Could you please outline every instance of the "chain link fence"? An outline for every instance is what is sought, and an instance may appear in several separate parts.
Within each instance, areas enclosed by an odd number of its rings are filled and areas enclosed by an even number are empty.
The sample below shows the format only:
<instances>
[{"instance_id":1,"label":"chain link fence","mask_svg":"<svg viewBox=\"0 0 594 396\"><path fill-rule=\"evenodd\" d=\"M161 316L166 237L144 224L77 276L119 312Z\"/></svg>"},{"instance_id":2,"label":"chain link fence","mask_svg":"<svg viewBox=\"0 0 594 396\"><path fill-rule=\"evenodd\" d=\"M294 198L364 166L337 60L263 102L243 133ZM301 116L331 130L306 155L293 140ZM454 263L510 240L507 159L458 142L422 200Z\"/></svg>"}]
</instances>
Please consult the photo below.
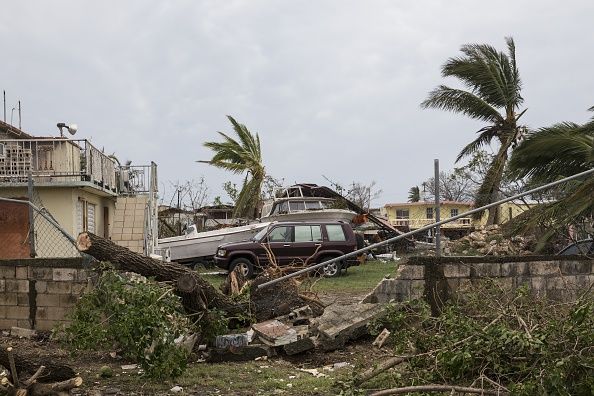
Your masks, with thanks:
<instances>
[{"instance_id":1,"label":"chain link fence","mask_svg":"<svg viewBox=\"0 0 594 396\"><path fill-rule=\"evenodd\" d=\"M81 255L76 248L74 238L65 230L45 207L37 191L30 185L28 191L28 197L6 198L0 198L0 221L2 225L0 231L0 258L8 259L29 258L33 257L42 258L57 258L80 257Z\"/></svg>"}]
</instances>

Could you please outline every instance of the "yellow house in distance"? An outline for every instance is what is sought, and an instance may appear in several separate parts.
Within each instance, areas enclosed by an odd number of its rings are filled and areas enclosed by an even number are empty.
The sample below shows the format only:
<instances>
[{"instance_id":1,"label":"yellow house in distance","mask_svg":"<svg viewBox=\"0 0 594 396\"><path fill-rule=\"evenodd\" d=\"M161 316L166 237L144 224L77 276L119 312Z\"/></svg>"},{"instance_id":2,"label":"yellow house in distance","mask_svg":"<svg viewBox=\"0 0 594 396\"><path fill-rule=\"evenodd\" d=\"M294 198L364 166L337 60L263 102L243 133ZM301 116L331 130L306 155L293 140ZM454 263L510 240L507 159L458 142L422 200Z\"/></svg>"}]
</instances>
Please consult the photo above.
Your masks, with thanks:
<instances>
[{"instance_id":1,"label":"yellow house in distance","mask_svg":"<svg viewBox=\"0 0 594 396\"><path fill-rule=\"evenodd\" d=\"M435 203L427 201L421 201L417 202L395 203L387 203L384 208L390 224L403 231L415 230L435 222ZM451 238L458 238L466 234L473 228L472 219L469 217L464 217L441 226L442 234ZM473 202L443 201L440 204L440 216L441 220L456 216L472 209ZM429 230L426 235L431 238L434 230Z\"/></svg>"},{"instance_id":2,"label":"yellow house in distance","mask_svg":"<svg viewBox=\"0 0 594 396\"><path fill-rule=\"evenodd\" d=\"M418 201L420 202L389 203L384 206L384 212L387 217L390 224L403 231L412 231L431 224L435 222L435 203L431 201ZM455 239L464 236L474 229L485 225L488 217L488 211L485 211L480 220L474 220L470 216L461 218L441 226L442 235ZM537 204L536 202L511 201L500 205L497 222L499 224L505 223L522 213L529 208ZM440 219L443 220L462 214L473 209L474 202L442 201L440 204ZM433 230L430 230L424 235L430 239L433 235Z\"/></svg>"}]
</instances>

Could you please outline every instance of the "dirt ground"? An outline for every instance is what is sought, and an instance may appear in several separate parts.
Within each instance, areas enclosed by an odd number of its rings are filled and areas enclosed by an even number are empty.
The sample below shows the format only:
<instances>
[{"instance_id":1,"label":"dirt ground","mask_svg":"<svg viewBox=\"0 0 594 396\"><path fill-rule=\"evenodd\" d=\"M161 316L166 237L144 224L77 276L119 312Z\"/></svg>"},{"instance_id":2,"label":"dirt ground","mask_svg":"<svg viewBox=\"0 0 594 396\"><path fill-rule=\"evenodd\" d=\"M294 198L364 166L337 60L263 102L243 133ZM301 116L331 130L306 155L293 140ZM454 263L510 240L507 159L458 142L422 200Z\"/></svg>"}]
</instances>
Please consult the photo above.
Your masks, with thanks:
<instances>
[{"instance_id":1,"label":"dirt ground","mask_svg":"<svg viewBox=\"0 0 594 396\"><path fill-rule=\"evenodd\" d=\"M281 355L264 360L244 362L210 364L202 361L194 354L186 372L181 378L168 381L153 381L144 377L140 368L126 368L134 362L126 362L111 351L108 345L103 351L78 353L73 355L51 340L48 333L31 340L14 338L4 333L0 337L0 342L3 347L11 346L17 351L28 350L42 357L70 365L84 380L82 387L72 391L73 395L87 395L91 396L108 395L237 395L273 394L296 395L308 394L313 395L333 395L341 393L337 384L352 377L353 370L365 368L391 354L389 349L380 350L371 346L373 338L367 337L348 344L341 349L327 353L312 351L292 356ZM333 292L320 294L323 302L340 304L360 301L364 293ZM301 369L316 369L323 374L317 377ZM112 376L101 376L100 372L105 371L110 368ZM172 389L179 385L183 390L175 393Z\"/></svg>"}]
</instances>

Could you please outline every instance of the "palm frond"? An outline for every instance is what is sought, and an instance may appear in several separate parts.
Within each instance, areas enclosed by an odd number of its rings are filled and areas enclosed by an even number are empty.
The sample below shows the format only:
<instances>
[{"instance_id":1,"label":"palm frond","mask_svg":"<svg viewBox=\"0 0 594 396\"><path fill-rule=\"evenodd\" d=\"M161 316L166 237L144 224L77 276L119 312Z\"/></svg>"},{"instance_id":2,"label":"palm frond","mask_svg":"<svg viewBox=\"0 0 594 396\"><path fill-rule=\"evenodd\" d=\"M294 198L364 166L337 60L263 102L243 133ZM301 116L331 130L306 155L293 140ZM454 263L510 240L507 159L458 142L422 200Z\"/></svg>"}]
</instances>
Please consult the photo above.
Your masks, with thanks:
<instances>
[{"instance_id":1,"label":"palm frond","mask_svg":"<svg viewBox=\"0 0 594 396\"><path fill-rule=\"evenodd\" d=\"M421 108L433 108L460 113L474 119L491 122L497 122L503 120L498 111L482 99L474 94L463 90L455 89L441 85L434 90L430 92L427 99L421 103Z\"/></svg>"}]
</instances>

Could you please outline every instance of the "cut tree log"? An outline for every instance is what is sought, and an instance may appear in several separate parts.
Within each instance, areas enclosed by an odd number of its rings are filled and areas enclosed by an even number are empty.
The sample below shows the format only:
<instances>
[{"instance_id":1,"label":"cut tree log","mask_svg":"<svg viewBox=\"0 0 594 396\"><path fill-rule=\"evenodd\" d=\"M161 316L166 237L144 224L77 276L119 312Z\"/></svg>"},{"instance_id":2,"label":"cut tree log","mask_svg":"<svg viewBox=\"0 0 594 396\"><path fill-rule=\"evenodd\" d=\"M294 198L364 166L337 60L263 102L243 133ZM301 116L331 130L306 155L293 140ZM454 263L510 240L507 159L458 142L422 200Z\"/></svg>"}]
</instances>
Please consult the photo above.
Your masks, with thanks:
<instances>
[{"instance_id":1,"label":"cut tree log","mask_svg":"<svg viewBox=\"0 0 594 396\"><path fill-rule=\"evenodd\" d=\"M53 359L45 358L39 358L38 355L24 350L12 350L14 358L16 372L32 374L36 373L40 366L44 366L45 368L40 376L38 376L37 381L42 382L51 382L67 380L75 376L74 370L69 366L61 364ZM10 362L9 355L6 347L0 347L0 364L6 368L10 368Z\"/></svg>"},{"instance_id":2,"label":"cut tree log","mask_svg":"<svg viewBox=\"0 0 594 396\"><path fill-rule=\"evenodd\" d=\"M181 298L185 309L190 313L202 312L207 309L218 309L226 312L231 315L244 314L248 309L247 305L234 302L228 297L218 291L208 282L199 276L196 272L189 268L173 262L169 263L153 259L131 251L97 235L88 232L84 232L78 235L77 242L78 250L90 255L100 261L108 261L115 265L118 269L137 273L146 277L151 277L158 281L168 281L173 282L176 288L176 292Z\"/></svg>"}]
</instances>

